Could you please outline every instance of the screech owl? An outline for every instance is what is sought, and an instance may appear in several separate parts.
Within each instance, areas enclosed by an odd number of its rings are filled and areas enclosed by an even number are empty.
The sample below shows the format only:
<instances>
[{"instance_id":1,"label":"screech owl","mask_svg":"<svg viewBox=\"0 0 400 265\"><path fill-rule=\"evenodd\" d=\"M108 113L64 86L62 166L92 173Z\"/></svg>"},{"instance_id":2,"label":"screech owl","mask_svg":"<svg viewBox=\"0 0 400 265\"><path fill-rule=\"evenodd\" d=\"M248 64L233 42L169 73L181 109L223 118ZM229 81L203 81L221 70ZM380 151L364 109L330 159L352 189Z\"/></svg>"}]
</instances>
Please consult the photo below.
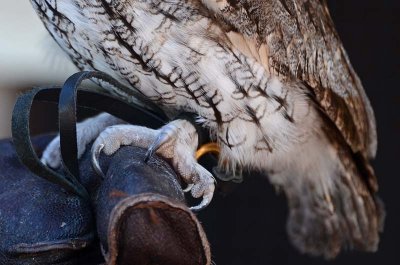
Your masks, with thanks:
<instances>
[{"instance_id":1,"label":"screech owl","mask_svg":"<svg viewBox=\"0 0 400 265\"><path fill-rule=\"evenodd\" d=\"M197 113L199 121L221 148L220 160L228 163L221 164L227 172L245 168L257 169L266 172L272 184L281 188L287 197L289 206L288 233L292 242L301 252L328 257L335 257L344 246L373 252L377 249L384 213L383 207L376 195L378 188L377 181L369 161L375 157L377 145L374 115L361 83L351 65L334 26L325 0L65 0L31 0L32 4L52 36L80 69L104 71L132 89L138 91L161 106L171 117L182 111ZM200 185L193 187L192 195L212 197L213 187L206 172L196 166L193 175L187 176L186 182ZM80 126L98 125L94 131L84 137L83 145L99 135L104 128L111 124L110 117L102 115ZM126 127L117 127L103 135L103 145L110 139L128 138L131 133ZM43 161L57 166L56 141ZM176 123L166 131L183 131L190 130L190 124ZM131 100L131 93L103 86L120 97ZM189 159L186 166L190 167L197 162ZM143 134L143 138L154 136L152 132ZM174 149L185 148L181 143Z\"/></svg>"}]
</instances>

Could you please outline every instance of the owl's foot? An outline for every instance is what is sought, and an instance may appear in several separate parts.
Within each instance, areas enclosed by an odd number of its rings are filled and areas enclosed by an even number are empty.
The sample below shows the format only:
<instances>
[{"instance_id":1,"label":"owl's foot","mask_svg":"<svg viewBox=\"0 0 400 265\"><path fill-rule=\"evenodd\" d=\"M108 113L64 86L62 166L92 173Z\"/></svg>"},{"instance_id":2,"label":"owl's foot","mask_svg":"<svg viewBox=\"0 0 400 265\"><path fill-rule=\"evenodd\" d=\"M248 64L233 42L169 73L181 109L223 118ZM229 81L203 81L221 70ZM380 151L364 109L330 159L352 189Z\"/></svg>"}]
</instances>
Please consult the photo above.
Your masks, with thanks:
<instances>
[{"instance_id":1,"label":"owl's foot","mask_svg":"<svg viewBox=\"0 0 400 265\"><path fill-rule=\"evenodd\" d=\"M86 146L91 142L106 128L114 124L123 123L123 121L107 113L102 113L94 117L88 119L82 122L77 124L77 135L78 159L82 156L86 149ZM60 147L60 138L61 137L57 136L50 142L44 151L41 158L42 163L47 165L52 168L56 168L60 167L62 161Z\"/></svg>"},{"instance_id":2,"label":"owl's foot","mask_svg":"<svg viewBox=\"0 0 400 265\"><path fill-rule=\"evenodd\" d=\"M99 157L102 151L107 155L111 155L124 145L132 145L149 149L144 159L146 160L155 153L167 160L178 174L189 186L184 191L191 191L192 197L197 198L202 197L202 202L198 205L190 209L196 211L200 210L207 206L211 201L215 187L215 181L211 173L195 161L195 152L197 148L197 134L196 130L192 124L185 120L176 120L169 123L158 130L154 130L144 127L132 125L118 125L109 127L103 131L95 141L92 147L92 161L94 169L100 174L102 174L99 163Z\"/></svg>"}]
</instances>

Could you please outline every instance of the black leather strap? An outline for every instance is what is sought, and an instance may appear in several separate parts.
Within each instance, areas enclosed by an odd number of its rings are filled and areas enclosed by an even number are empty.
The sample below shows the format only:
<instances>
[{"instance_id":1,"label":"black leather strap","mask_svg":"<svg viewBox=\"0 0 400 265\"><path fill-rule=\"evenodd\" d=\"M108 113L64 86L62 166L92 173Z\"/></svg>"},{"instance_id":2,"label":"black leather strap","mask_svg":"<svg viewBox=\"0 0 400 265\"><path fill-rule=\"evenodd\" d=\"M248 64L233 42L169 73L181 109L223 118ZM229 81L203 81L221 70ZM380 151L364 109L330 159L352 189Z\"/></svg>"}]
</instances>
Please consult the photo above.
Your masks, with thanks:
<instances>
[{"instance_id":1,"label":"black leather strap","mask_svg":"<svg viewBox=\"0 0 400 265\"><path fill-rule=\"evenodd\" d=\"M35 89L19 97L15 105L12 120L12 133L14 145L17 153L22 163L35 174L49 181L60 185L68 191L76 194L84 198L90 198L86 190L78 181L74 176L67 173L66 175L62 175L44 165L37 156L33 148L30 137L29 126L29 120L32 103L38 97L48 94L49 98L53 98L58 97L59 89Z\"/></svg>"},{"instance_id":2,"label":"black leather strap","mask_svg":"<svg viewBox=\"0 0 400 265\"><path fill-rule=\"evenodd\" d=\"M59 126L61 153L65 167L73 174L71 175L79 176L79 169L77 157L76 115L77 99L77 94L78 88L83 81L89 79L96 79L106 83L120 90L124 86L110 76L104 73L95 71L83 71L75 74L68 78L63 87L59 99ZM146 118L146 125L149 124L151 117L157 121L156 124L168 122L165 114L153 103L148 102L148 99L142 98L142 101L145 100L148 107L154 110L159 110L155 113L133 104L132 107L116 99L111 99L111 96L101 95L103 99L98 101L96 98L91 98L89 102L84 102L85 106L96 108L101 111L105 111L119 118L130 122L131 117L135 117L134 123L137 124L137 118L145 114Z\"/></svg>"},{"instance_id":3,"label":"black leather strap","mask_svg":"<svg viewBox=\"0 0 400 265\"><path fill-rule=\"evenodd\" d=\"M122 91L128 91L130 90L105 73L93 71L86 71L74 74L66 81L62 89L55 87L53 88L35 89L19 97L14 108L12 123L12 133L14 143L17 153L21 160L33 173L61 186L71 192L85 198L89 196L86 190L79 182L79 171L77 154L76 117L77 106L85 107L108 113L130 123L148 127L158 128L168 122L169 120L165 114L158 106L142 95L136 93L135 96L143 105L136 104L132 102L128 103L113 96L91 91L79 90L79 86L84 80L91 79L96 79L106 83ZM59 104L59 124L60 142L62 158L66 171L66 175L62 175L44 165L37 156L32 146L29 130L29 119L32 104L34 100L56 102ZM189 121L195 126L198 133L199 141L199 145L203 144L208 138L208 134L199 124L195 122L193 114L184 113L176 118L183 118Z\"/></svg>"},{"instance_id":4,"label":"black leather strap","mask_svg":"<svg viewBox=\"0 0 400 265\"><path fill-rule=\"evenodd\" d=\"M86 79L96 78L115 86L120 86L116 81L106 74L98 72L80 72L70 77L61 89L57 87L40 89L36 88L18 98L14 108L12 122L12 131L13 139L16 151L23 164L29 168L35 174L61 186L68 191L85 198L89 198L87 192L78 180L79 176L77 153L76 132L76 107L81 106L107 112L115 116L128 122L144 126L148 126L152 124L154 128L158 128L168 121L165 114L152 105L146 105L153 110L146 109L133 103L129 104L112 96L90 91L78 90L79 84ZM66 175L62 175L46 166L38 158L33 148L30 137L29 124L29 120L32 104L34 100L53 102L59 102L60 142L63 160L66 168Z\"/></svg>"}]
</instances>

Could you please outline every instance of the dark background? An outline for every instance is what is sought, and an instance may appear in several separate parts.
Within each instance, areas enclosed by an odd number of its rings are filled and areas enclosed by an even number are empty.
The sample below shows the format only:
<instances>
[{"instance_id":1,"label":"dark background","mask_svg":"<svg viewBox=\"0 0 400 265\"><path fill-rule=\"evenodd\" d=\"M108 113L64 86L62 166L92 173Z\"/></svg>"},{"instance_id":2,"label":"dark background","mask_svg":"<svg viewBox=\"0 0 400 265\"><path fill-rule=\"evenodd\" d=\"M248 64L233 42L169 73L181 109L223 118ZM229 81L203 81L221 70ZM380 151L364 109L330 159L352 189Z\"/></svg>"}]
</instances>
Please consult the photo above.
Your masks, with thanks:
<instances>
[{"instance_id":1,"label":"dark background","mask_svg":"<svg viewBox=\"0 0 400 265\"><path fill-rule=\"evenodd\" d=\"M385 203L387 212L384 232L381 237L380 247L377 253L365 253L353 251L344 251L335 260L331 261L299 254L291 245L286 234L287 205L284 196L277 195L266 179L250 177L227 196L216 195L210 207L201 213L199 217L205 228L211 244L213 259L217 265L245 265L328 264L336 265L359 264L399 264L400 246L400 176L398 168L400 164L400 90L400 0L383 1L371 0L357 0L347 1L329 0L331 14L353 65L361 79L375 111L378 128L378 154L373 164L380 184L380 196ZM50 124L48 120L55 120L56 110L48 114L50 119L43 119L43 107L38 107L32 133L43 132L43 128L56 128L56 123Z\"/></svg>"},{"instance_id":2,"label":"dark background","mask_svg":"<svg viewBox=\"0 0 400 265\"><path fill-rule=\"evenodd\" d=\"M332 261L326 261L322 258L314 258L299 254L289 242L286 233L286 222L287 208L284 196L275 194L274 190L267 180L258 178L249 178L227 197L216 196L210 207L200 214L200 218L204 225L210 242L214 261L218 265L241 265L330 264L340 265L349 264L400 264L400 176L398 168L400 164L400 21L400 1L355 0L345 1L329 0L331 14L353 65L361 79L375 111L378 129L378 150L377 157L373 164L380 184L379 194L385 203L387 216L378 252L374 253L365 253L353 251L345 251Z\"/></svg>"}]
</instances>

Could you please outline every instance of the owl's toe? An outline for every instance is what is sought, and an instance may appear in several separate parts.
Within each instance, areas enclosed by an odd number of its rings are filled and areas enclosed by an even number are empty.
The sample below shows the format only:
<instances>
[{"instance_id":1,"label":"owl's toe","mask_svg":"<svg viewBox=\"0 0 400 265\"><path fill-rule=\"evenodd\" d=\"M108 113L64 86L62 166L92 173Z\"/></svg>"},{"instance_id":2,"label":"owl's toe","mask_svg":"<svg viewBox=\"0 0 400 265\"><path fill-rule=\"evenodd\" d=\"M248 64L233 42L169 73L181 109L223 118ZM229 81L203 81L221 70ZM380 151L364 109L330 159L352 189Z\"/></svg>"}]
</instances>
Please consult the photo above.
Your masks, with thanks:
<instances>
[{"instance_id":1,"label":"owl's toe","mask_svg":"<svg viewBox=\"0 0 400 265\"><path fill-rule=\"evenodd\" d=\"M198 211L204 209L211 201L212 200L215 188L215 180L211 173L204 168L200 165L196 163L196 172L199 178L195 179L194 184L191 190L191 193L194 198L198 198L202 197L202 200L200 204L196 206L189 208L193 211Z\"/></svg>"},{"instance_id":2,"label":"owl's toe","mask_svg":"<svg viewBox=\"0 0 400 265\"><path fill-rule=\"evenodd\" d=\"M154 130L144 127L132 125L117 125L109 127L101 133L92 146L92 163L94 168L97 173L104 176L99 165L99 157L102 152L108 155L113 155L122 145L131 145L149 149L144 160L147 160L155 153L168 161L172 166L176 172L188 186L185 189L186 193L190 191L193 197L198 198L202 197L203 199L199 205L191 208L193 211L204 209L211 201L215 187L215 181L211 173L196 162L195 155L197 147L197 134L196 130L191 123L185 120L176 120L169 123L158 130Z\"/></svg>"},{"instance_id":3,"label":"owl's toe","mask_svg":"<svg viewBox=\"0 0 400 265\"><path fill-rule=\"evenodd\" d=\"M78 150L77 157L80 158L84 154L87 145L93 141L106 127L111 125L124 122L117 118L107 113L102 113L77 124L76 130L77 144ZM62 162L62 158L60 144L60 136L56 136L48 145L44 151L41 158L42 163L52 168L56 168L60 167Z\"/></svg>"},{"instance_id":4,"label":"owl's toe","mask_svg":"<svg viewBox=\"0 0 400 265\"><path fill-rule=\"evenodd\" d=\"M42 163L52 168L58 168L61 164L61 159L60 140L59 136L57 136L48 144L42 155L41 160Z\"/></svg>"}]
</instances>

